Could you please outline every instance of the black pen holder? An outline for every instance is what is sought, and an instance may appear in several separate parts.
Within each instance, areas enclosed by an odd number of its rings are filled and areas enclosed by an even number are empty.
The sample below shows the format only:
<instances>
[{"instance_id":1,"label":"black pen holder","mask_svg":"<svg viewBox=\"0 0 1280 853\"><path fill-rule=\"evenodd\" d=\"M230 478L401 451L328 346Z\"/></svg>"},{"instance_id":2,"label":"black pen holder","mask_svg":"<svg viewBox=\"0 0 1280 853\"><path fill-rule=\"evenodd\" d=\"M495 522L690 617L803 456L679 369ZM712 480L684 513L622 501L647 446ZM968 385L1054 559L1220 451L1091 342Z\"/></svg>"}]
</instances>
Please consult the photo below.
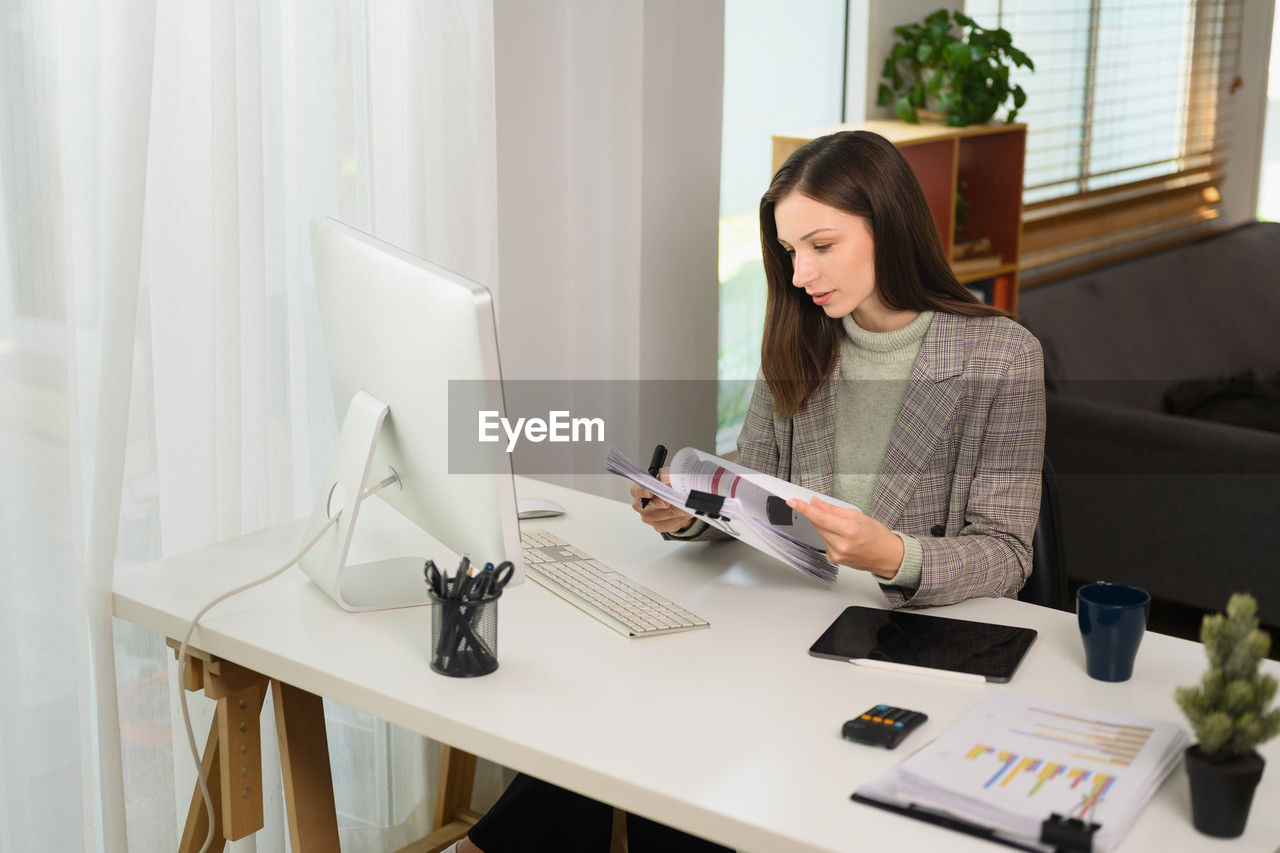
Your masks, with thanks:
<instances>
[{"instance_id":1,"label":"black pen holder","mask_svg":"<svg viewBox=\"0 0 1280 853\"><path fill-rule=\"evenodd\" d=\"M432 593L431 669L446 676L457 677L473 677L487 674L497 669L497 615L499 593L479 600L463 601L441 599Z\"/></svg>"}]
</instances>

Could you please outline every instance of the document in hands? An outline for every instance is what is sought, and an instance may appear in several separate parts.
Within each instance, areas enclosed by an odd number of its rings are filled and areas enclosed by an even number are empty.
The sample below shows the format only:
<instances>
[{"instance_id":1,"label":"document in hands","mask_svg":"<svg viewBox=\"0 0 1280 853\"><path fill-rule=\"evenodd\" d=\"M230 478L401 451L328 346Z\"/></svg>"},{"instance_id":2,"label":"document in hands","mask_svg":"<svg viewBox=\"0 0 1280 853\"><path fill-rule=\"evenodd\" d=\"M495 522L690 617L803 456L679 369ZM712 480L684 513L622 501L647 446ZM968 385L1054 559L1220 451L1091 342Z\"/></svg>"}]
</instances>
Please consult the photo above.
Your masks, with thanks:
<instances>
[{"instance_id":1,"label":"document in hands","mask_svg":"<svg viewBox=\"0 0 1280 853\"><path fill-rule=\"evenodd\" d=\"M900 807L912 805L930 812L941 812L1015 842L1033 844L1039 840L1041 823L1053 813L1101 825L1093 839L1095 851L1113 850L1191 741L1177 723L1027 698L1007 693L993 693L984 698L939 737L903 761L888 775L859 790L854 799Z\"/></svg>"},{"instance_id":2,"label":"document in hands","mask_svg":"<svg viewBox=\"0 0 1280 853\"><path fill-rule=\"evenodd\" d=\"M786 506L786 501L796 497L807 502L816 496L833 505L853 509L857 507L686 446L676 453L670 464L670 485L665 484L626 458L614 448L610 448L604 467L609 471L631 480L670 504L694 513L688 502L690 492L697 491L722 497L724 501L717 520L699 514L703 521L811 576L830 584L834 583L839 568L827 561L825 543L812 523Z\"/></svg>"}]
</instances>

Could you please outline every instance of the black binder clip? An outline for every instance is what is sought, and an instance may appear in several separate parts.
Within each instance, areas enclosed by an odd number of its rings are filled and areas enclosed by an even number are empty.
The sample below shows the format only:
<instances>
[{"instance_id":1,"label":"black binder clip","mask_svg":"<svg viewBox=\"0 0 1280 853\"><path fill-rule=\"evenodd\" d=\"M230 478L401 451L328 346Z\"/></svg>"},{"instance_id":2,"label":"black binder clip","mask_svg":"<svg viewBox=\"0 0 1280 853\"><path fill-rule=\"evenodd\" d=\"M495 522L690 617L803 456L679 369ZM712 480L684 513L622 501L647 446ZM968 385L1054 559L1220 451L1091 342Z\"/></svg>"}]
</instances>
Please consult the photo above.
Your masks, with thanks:
<instances>
[{"instance_id":1,"label":"black binder clip","mask_svg":"<svg viewBox=\"0 0 1280 853\"><path fill-rule=\"evenodd\" d=\"M696 490L691 490L685 503L686 507L692 510L698 515L702 515L710 519L721 519L720 511L724 502L724 496L717 495Z\"/></svg>"},{"instance_id":2,"label":"black binder clip","mask_svg":"<svg viewBox=\"0 0 1280 853\"><path fill-rule=\"evenodd\" d=\"M1093 834L1100 828L1100 824L1086 822L1080 819L1067 817L1054 813L1042 823L1040 842L1052 846L1059 853L1091 853Z\"/></svg>"},{"instance_id":3,"label":"black binder clip","mask_svg":"<svg viewBox=\"0 0 1280 853\"><path fill-rule=\"evenodd\" d=\"M795 513L787 504L786 500L776 495L769 495L766 500L766 512L769 522L775 526L790 526L794 524Z\"/></svg>"}]
</instances>

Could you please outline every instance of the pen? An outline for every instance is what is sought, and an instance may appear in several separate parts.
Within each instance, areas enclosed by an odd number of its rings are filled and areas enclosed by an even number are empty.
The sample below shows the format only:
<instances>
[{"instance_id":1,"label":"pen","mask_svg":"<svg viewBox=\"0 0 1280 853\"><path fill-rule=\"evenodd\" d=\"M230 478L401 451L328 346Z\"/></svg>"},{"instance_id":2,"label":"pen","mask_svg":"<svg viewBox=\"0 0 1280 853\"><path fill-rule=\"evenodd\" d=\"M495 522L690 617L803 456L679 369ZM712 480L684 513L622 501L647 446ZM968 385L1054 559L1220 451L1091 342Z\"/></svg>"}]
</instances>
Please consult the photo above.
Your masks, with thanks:
<instances>
[{"instance_id":1,"label":"pen","mask_svg":"<svg viewBox=\"0 0 1280 853\"><path fill-rule=\"evenodd\" d=\"M924 676L974 684L985 684L987 680L983 676L971 673L965 673L879 660L862 658L850 658L848 662L861 667L905 674Z\"/></svg>"},{"instance_id":2,"label":"pen","mask_svg":"<svg viewBox=\"0 0 1280 853\"><path fill-rule=\"evenodd\" d=\"M468 555L463 555L456 573L452 590L450 597L454 600L460 600L464 585L466 583L470 566L470 559Z\"/></svg>"},{"instance_id":3,"label":"pen","mask_svg":"<svg viewBox=\"0 0 1280 853\"><path fill-rule=\"evenodd\" d=\"M657 444L652 455L647 472L652 477L657 478L666 460L667 450L663 444ZM647 507L651 498L642 498L640 504L642 509Z\"/></svg>"}]
</instances>

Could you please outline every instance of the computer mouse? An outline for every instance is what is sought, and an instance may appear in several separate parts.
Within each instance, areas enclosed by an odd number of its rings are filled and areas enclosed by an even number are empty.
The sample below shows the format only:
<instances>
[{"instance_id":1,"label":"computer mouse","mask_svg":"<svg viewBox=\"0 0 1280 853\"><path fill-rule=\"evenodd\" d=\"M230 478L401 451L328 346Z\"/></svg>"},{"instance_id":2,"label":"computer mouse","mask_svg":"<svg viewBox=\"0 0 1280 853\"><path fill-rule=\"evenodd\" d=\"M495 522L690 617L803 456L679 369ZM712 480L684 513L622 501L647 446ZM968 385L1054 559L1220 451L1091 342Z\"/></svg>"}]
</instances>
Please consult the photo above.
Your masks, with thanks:
<instances>
[{"instance_id":1,"label":"computer mouse","mask_svg":"<svg viewBox=\"0 0 1280 853\"><path fill-rule=\"evenodd\" d=\"M518 519L527 519L551 517L563 515L566 511L560 504L545 498L517 498Z\"/></svg>"}]
</instances>

